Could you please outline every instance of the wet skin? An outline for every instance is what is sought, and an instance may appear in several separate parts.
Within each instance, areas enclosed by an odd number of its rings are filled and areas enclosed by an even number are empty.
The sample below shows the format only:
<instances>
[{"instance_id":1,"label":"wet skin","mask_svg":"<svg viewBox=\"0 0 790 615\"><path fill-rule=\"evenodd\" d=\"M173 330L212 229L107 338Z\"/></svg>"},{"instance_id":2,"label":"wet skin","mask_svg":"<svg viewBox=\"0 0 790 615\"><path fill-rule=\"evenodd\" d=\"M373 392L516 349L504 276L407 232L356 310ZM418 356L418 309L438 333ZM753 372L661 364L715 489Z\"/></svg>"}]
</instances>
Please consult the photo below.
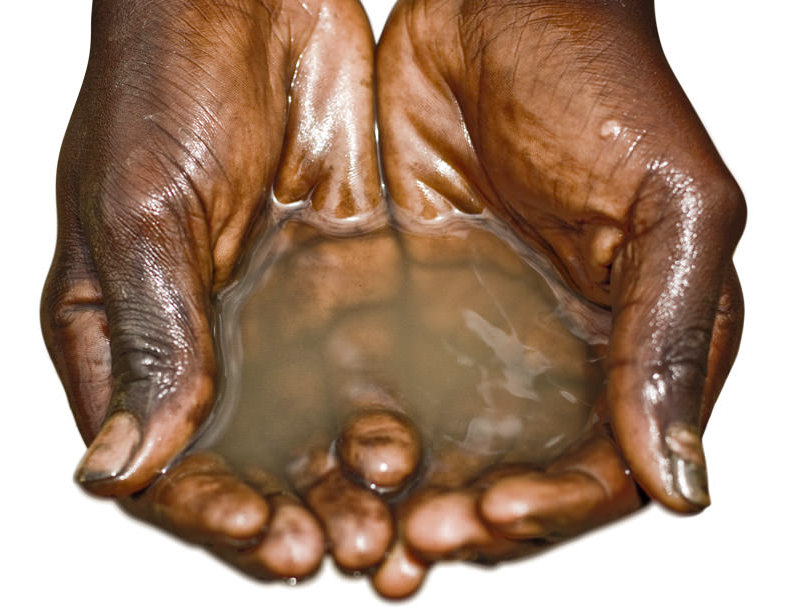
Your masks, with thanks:
<instances>
[{"instance_id":1,"label":"wet skin","mask_svg":"<svg viewBox=\"0 0 790 615\"><path fill-rule=\"evenodd\" d=\"M490 210L510 224L524 240L549 257L571 288L611 313L608 356L607 407L616 439L639 482L653 498L680 512L698 511L709 503L700 435L737 351L742 323L742 299L731 257L746 218L743 197L672 74L661 51L651 3L587 2L447 2L399 2L389 22L378 49L378 93L385 178L394 200L427 220L454 209L469 211ZM412 84L406 101L405 83Z\"/></svg>"},{"instance_id":2,"label":"wet skin","mask_svg":"<svg viewBox=\"0 0 790 615\"><path fill-rule=\"evenodd\" d=\"M265 501L271 492L299 493L325 527L332 555L344 570L364 570L382 563L395 537L391 510L412 510L416 532L437 516L426 494L452 495L441 521L446 527L432 546L419 553L398 545L411 562L407 570L391 555L376 576L376 589L391 597L403 596L417 588L430 560L437 555L474 556L467 546L485 547L480 553L512 556L542 547L545 542L513 543L481 535L480 523L452 503L467 502L491 473L527 472L538 483L532 508L570 479L576 484L581 476L556 471L605 428L591 410L602 389L599 350L568 330L583 328L557 299L559 280L553 288L503 242L480 227L481 221L455 220L438 235L411 235L384 228L353 237L328 237L323 230L290 222L264 238L252 265L219 301L219 345L224 355L225 389L209 427L189 452L129 508L135 513L194 541L260 554L231 559L241 570L259 576L275 576L274 559L261 563L265 552L279 552L278 561L291 561L267 524ZM629 511L640 502L621 465L617 463L618 485L605 501L585 495L582 509L578 495L567 505L559 500L532 521L532 535L556 540ZM292 544L300 544L317 533L314 524ZM242 536L234 525L252 519ZM464 487L461 498L450 492Z\"/></svg>"},{"instance_id":3,"label":"wet skin","mask_svg":"<svg viewBox=\"0 0 790 615\"><path fill-rule=\"evenodd\" d=\"M250 1L133 2L122 0L96 3L93 11L92 44L85 80L64 140L57 179L59 231L55 255L42 300L42 325L47 345L65 388L80 432L90 446L77 472L77 480L93 494L126 498L149 485L190 441L208 416L216 393L216 362L210 325L212 298L228 281L253 232L268 216L271 194L285 204L309 197L319 219L362 218L382 209L373 122L373 39L363 11L354 1L290 3ZM259 530L262 523L277 524L276 514L231 476L225 482L226 501L253 500L250 516L205 513L234 544ZM284 523L301 536L298 561L282 561L275 572L282 576L299 576L323 554L323 534L309 533L317 527L314 516L299 503L281 509L305 523ZM189 504L177 504L176 525L189 534ZM200 471L193 468L194 484L201 484Z\"/></svg>"},{"instance_id":4,"label":"wet skin","mask_svg":"<svg viewBox=\"0 0 790 615\"><path fill-rule=\"evenodd\" d=\"M635 480L652 497L678 512L696 512L710 504L701 435L738 349L744 305L731 257L746 218L743 198L666 63L656 32L652 3L586 2L398 2L377 50L380 139L385 180L395 203L409 210L404 215L432 220L456 211L490 211L511 225L523 240L548 257L569 286L588 299L591 319L599 306L608 312L607 387L600 409ZM516 537L531 536L530 503L541 479L526 474L492 478L476 496L476 510L486 527ZM442 522L408 512L402 515L411 548L426 551ZM599 449L583 462L585 470L615 463L611 450ZM605 490L617 474L608 473L597 481ZM441 547L436 552L443 557L452 551ZM559 488L553 501L563 501Z\"/></svg>"},{"instance_id":5,"label":"wet skin","mask_svg":"<svg viewBox=\"0 0 790 615\"><path fill-rule=\"evenodd\" d=\"M568 536L633 510L640 502L620 455L646 493L677 511L695 512L708 504L701 433L738 348L743 305L731 258L744 221L743 199L662 57L650 3L589 2L402 2L396 6L377 51L380 142L386 184L402 218L429 221L452 211L491 211L552 262L567 284L587 301L587 322L603 324L608 339L606 392L596 410L604 427L541 471L519 466L469 474L449 456L448 471L430 477L396 509L391 552L372 576L375 587L386 596L413 592L431 560L467 555L495 560L519 555L539 544L525 539ZM94 9L93 45L86 78L63 147L58 178L59 241L42 303L43 332L81 432L91 445L77 473L82 486L96 494L125 497L144 489L192 439L214 403L216 364L209 325L212 296L227 283L256 223L267 218L270 191L283 204L306 198L325 222L381 212L373 133L373 43L361 9L350 1L291 4L190 2L186 3L103 2ZM174 468L152 489L128 501L180 534L208 544L235 565L261 575L300 576L314 569L323 551L324 532L332 537L335 557L356 534L343 531L350 515L322 515L327 498L306 496L309 509L266 476L239 476L222 459L206 454ZM379 518L383 500L372 496L350 516L352 527L369 527ZM343 474L321 473L325 494L334 491ZM264 525L279 541L268 546L258 538Z\"/></svg>"}]
</instances>

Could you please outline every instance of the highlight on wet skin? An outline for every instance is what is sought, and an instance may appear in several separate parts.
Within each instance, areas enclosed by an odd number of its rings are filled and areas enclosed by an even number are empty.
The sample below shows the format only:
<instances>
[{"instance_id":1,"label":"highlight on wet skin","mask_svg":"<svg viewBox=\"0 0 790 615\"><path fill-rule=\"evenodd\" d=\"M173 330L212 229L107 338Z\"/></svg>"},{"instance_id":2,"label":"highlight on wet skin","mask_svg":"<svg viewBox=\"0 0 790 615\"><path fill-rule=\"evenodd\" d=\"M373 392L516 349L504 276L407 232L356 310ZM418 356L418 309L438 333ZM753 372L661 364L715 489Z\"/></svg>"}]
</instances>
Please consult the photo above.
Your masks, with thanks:
<instances>
[{"instance_id":1,"label":"highlight on wet skin","mask_svg":"<svg viewBox=\"0 0 790 615\"><path fill-rule=\"evenodd\" d=\"M222 365L220 395L209 424L193 447L146 495L162 526L211 548L240 570L260 578L302 578L317 570L325 544L338 566L345 571L377 571L370 576L378 593L395 599L416 592L432 561L458 557L492 561L521 556L546 544L524 540L568 536L611 517L610 510L591 523L589 508L609 506L609 479L595 482L578 496L543 503L553 492L562 495L575 478L552 469L568 454L587 462L577 449L601 430L594 406L602 391L603 363L599 347L586 339L576 316L557 298L565 293L559 281L526 260L530 253L505 229L476 218L459 217L439 232L425 233L384 225L362 234L338 236L297 219L265 232L237 279L218 300L215 332ZM584 503L575 521L566 521L580 500ZM494 471L508 472L508 480L493 480ZM632 487L620 466L620 482ZM290 524L277 519L288 512Z\"/></svg>"},{"instance_id":2,"label":"highlight on wet skin","mask_svg":"<svg viewBox=\"0 0 790 615\"><path fill-rule=\"evenodd\" d=\"M90 64L64 141L58 175L58 243L42 301L43 334L88 449L77 471L78 482L92 494L116 497L129 512L204 548L246 574L261 579L303 579L315 573L328 553L344 572L366 574L380 595L397 599L415 593L434 563L454 559L492 563L525 556L628 514L652 497L677 512L696 513L710 503L701 435L738 349L744 306L731 257L745 220L743 198L662 56L651 3L466 0L397 2L377 46L357 0L233 0L234 10L213 0L153 0L146 11L127 10L123 2L108 0L95 5Z\"/></svg>"}]
</instances>

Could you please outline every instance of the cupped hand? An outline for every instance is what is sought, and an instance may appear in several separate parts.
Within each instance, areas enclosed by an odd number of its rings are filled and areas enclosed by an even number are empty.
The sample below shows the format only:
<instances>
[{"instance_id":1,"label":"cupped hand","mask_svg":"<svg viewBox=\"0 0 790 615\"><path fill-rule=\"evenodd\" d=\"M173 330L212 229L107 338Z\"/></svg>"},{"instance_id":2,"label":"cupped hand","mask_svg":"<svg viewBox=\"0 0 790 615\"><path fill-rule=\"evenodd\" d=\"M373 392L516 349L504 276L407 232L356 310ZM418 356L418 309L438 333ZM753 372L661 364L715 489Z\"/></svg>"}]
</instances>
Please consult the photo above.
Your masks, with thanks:
<instances>
[{"instance_id":1,"label":"cupped hand","mask_svg":"<svg viewBox=\"0 0 790 615\"><path fill-rule=\"evenodd\" d=\"M84 439L92 443L76 475L85 488L97 494L127 495L147 485L190 440L213 404L216 366L210 324L211 297L227 282L253 231L267 224L273 196L284 204L311 197L313 209L340 219L374 209L381 204L372 123L372 38L361 6L349 0L304 3L247 1L145 2L118 0L95 5L91 52L85 80L63 144L57 186L59 225L56 252L41 304L44 336Z\"/></svg>"},{"instance_id":2,"label":"cupped hand","mask_svg":"<svg viewBox=\"0 0 790 615\"><path fill-rule=\"evenodd\" d=\"M737 351L743 316L742 298L731 258L744 224L745 209L740 192L670 70L660 46L651 2L528 1L506 2L408 0L396 5L382 36L377 55L377 86L382 160L386 183L401 218L432 224L460 213L494 215L546 258L568 286L587 302L582 317L607 343L606 393L598 405L603 427L594 444L580 450L573 470L560 466L543 475L526 470L491 476L474 487L455 510L468 510L471 548L493 537L528 538L575 533L587 520L564 527L554 521L574 518L569 510L605 509L622 492L626 471L653 498L679 512L696 512L710 503L701 435ZM445 557L464 544L432 545L440 526L420 511L440 509L431 498L404 517L407 543L415 550ZM592 515L588 521L603 522L639 506L634 494L625 505L610 506L608 514ZM576 503L560 515L549 512L567 500Z\"/></svg>"},{"instance_id":3,"label":"cupped hand","mask_svg":"<svg viewBox=\"0 0 790 615\"><path fill-rule=\"evenodd\" d=\"M58 242L42 300L42 326L47 346L62 381L81 434L89 446L76 475L83 488L97 495L128 496L150 485L193 438L210 413L216 393L216 361L211 329L212 298L228 281L247 245L273 221L273 203L292 204L308 199L315 217L357 221L382 207L373 126L373 39L363 11L354 0L292 2L249 0L154 1L112 0L94 6L91 52L85 78L62 148L57 180ZM262 499L260 481L240 482L221 460L209 457L180 468L173 476L219 476L219 483L191 481L225 493L224 503L237 502L250 514L227 518L214 515L225 538L246 540L283 509L309 529L308 540L296 543L308 550L299 570L279 569L278 574L299 573L323 554L324 536L311 512ZM206 530L190 514L188 501L176 513L181 533L202 540Z\"/></svg>"}]
</instances>

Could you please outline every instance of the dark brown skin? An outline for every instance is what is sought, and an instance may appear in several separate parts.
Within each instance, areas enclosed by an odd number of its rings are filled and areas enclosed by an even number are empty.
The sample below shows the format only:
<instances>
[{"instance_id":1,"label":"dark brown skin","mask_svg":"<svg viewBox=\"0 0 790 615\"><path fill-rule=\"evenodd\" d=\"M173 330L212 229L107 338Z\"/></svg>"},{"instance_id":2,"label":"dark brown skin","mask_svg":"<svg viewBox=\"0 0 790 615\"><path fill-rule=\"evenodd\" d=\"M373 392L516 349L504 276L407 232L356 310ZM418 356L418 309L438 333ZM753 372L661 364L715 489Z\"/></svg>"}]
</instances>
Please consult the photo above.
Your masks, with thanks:
<instances>
[{"instance_id":1,"label":"dark brown skin","mask_svg":"<svg viewBox=\"0 0 790 615\"><path fill-rule=\"evenodd\" d=\"M575 450L539 473L524 467L470 471L448 451L448 473L426 477L421 489L397 509L397 536L372 582L384 596L404 596L418 588L430 560L463 556L495 561L529 553L540 545L615 519L641 505L632 476L651 497L680 512L695 512L709 504L700 436L737 351L742 323L742 299L731 259L746 216L742 197L662 56L650 3L599 0L498 2L418 1L397 4L377 52L381 152L387 186L401 214L413 221L457 211L493 211L552 262L567 284L590 301L590 314L611 310L608 387L597 411L612 428L596 430ZM63 145L58 177L59 242L42 301L42 330L88 450L76 476L85 489L100 495L127 497L150 484L192 438L212 406L216 370L209 324L211 296L228 281L272 190L281 203L312 197L312 207L331 219L368 211L381 205L373 135L372 39L360 7L352 0L298 3L243 0L163 1L113 0L96 3L89 69ZM304 576L317 568L328 534L345 567L362 569L384 558L385 544L361 559L353 550L348 514L323 494L354 487L332 464L316 470L305 492L311 513L273 477L244 475L214 455L188 457L144 495L124 500L137 513L192 541L202 542L239 568L257 576ZM381 522L380 501L373 496L350 521L369 529Z\"/></svg>"},{"instance_id":2,"label":"dark brown skin","mask_svg":"<svg viewBox=\"0 0 790 615\"><path fill-rule=\"evenodd\" d=\"M265 218L269 193L286 204L311 196L317 217L342 218L375 210L382 205L373 128L373 39L362 9L354 0L291 2L248 0L109 0L94 4L91 52L85 80L62 146L57 185L59 229L55 255L42 300L42 326L46 343L65 388L80 432L90 446L77 471L77 481L92 494L126 497L149 485L190 441L213 405L216 367L209 321L212 295L228 281L255 225ZM191 540L206 543L245 570L282 576L302 576L316 568L324 552L324 533L314 516L301 506L288 506L215 457L172 467L165 485L125 503L137 513ZM267 539L287 536L290 526L298 548L279 557L274 567L267 562L278 549ZM251 553L225 549L241 541L258 545ZM260 540L265 525L282 529ZM290 525L278 522L285 516L299 521Z\"/></svg>"},{"instance_id":3,"label":"dark brown skin","mask_svg":"<svg viewBox=\"0 0 790 615\"><path fill-rule=\"evenodd\" d=\"M596 305L612 311L607 394L598 409L614 431L615 447L604 432L580 454L582 473L562 467L544 477L529 473L490 480L476 496L479 521L500 533L525 538L550 534L541 512L566 501L564 483L591 482L585 505L624 510L634 503L615 506L621 453L637 482L652 497L678 512L696 512L709 504L701 434L738 349L744 306L731 258L745 221L744 199L666 63L657 35L652 2L417 0L398 2L383 34L377 53L380 142L386 182L394 200L408 218L434 219L456 210L468 212L492 211L513 226L524 240L548 256L569 285ZM459 544L432 544L442 520L426 516L434 502L430 500L405 516L406 540L414 550L450 557ZM445 492L437 505L471 511L462 489L455 500ZM482 544L484 533L470 531L468 545ZM546 499L545 480L557 479ZM584 510L579 502L568 510Z\"/></svg>"},{"instance_id":4,"label":"dark brown skin","mask_svg":"<svg viewBox=\"0 0 790 615\"><path fill-rule=\"evenodd\" d=\"M415 428L407 418L389 410L377 410L372 408L363 414L349 421L339 436L337 443L340 458L347 463L347 471L361 478L366 483L387 491L398 488L405 484L418 466L420 453L419 436Z\"/></svg>"}]
</instances>

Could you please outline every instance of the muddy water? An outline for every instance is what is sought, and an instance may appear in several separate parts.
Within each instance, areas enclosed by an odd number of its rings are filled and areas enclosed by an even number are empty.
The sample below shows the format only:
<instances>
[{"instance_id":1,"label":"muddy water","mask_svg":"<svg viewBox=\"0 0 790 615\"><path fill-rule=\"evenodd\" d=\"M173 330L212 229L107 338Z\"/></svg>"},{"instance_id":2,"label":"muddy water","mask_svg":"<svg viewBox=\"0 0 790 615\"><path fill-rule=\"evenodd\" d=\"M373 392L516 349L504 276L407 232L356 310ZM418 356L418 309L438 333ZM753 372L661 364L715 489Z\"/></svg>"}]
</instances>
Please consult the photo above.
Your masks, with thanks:
<instances>
[{"instance_id":1,"label":"muddy water","mask_svg":"<svg viewBox=\"0 0 790 615\"><path fill-rule=\"evenodd\" d=\"M591 408L604 382L600 360L544 277L495 234L473 225L455 225L451 231L417 236L387 228L354 237L330 237L303 223L290 222L264 239L256 262L220 302L217 333L225 378L214 421L198 446L218 451L236 467L255 466L283 474L309 446L328 447L349 413L366 408L387 408L408 413L421 431L427 465L460 454L483 467L501 461L518 461L542 465L557 457L580 437L591 422Z\"/></svg>"}]
</instances>

